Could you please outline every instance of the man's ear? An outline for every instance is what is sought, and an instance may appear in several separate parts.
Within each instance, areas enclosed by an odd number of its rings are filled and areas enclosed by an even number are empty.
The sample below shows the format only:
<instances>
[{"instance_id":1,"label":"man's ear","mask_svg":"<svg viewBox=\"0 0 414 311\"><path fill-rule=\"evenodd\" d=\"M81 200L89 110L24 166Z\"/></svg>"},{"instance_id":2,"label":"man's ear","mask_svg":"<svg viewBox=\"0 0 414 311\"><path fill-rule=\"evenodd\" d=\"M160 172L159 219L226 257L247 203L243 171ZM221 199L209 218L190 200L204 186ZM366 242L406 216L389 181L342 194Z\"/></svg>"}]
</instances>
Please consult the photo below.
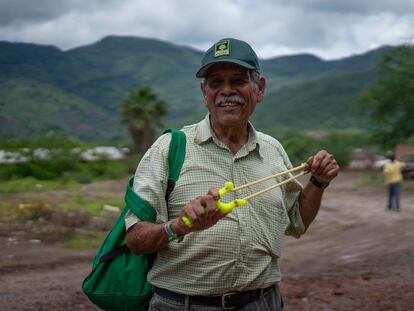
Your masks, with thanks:
<instances>
[{"instance_id":1,"label":"man's ear","mask_svg":"<svg viewBox=\"0 0 414 311\"><path fill-rule=\"evenodd\" d=\"M207 105L206 101L206 97L205 82L203 81L201 82L200 83L200 89L203 96L204 105Z\"/></svg>"},{"instance_id":2,"label":"man's ear","mask_svg":"<svg viewBox=\"0 0 414 311\"><path fill-rule=\"evenodd\" d=\"M257 102L261 102L263 100L264 96L265 89L266 85L266 79L264 77L260 77L258 84L257 97Z\"/></svg>"}]
</instances>

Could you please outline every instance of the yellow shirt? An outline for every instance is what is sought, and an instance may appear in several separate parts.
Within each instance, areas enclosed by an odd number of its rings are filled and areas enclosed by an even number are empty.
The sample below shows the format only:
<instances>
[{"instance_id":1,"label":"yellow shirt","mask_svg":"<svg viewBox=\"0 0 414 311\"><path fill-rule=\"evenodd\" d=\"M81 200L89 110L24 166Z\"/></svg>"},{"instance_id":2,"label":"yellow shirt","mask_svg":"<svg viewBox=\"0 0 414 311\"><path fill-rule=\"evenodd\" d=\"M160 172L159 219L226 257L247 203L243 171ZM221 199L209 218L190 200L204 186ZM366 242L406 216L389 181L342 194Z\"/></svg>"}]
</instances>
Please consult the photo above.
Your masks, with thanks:
<instances>
[{"instance_id":1,"label":"yellow shirt","mask_svg":"<svg viewBox=\"0 0 414 311\"><path fill-rule=\"evenodd\" d=\"M387 185L389 184L401 182L403 178L401 173L401 169L405 166L405 162L395 161L385 164L383 169L384 177L384 184Z\"/></svg>"}]
</instances>

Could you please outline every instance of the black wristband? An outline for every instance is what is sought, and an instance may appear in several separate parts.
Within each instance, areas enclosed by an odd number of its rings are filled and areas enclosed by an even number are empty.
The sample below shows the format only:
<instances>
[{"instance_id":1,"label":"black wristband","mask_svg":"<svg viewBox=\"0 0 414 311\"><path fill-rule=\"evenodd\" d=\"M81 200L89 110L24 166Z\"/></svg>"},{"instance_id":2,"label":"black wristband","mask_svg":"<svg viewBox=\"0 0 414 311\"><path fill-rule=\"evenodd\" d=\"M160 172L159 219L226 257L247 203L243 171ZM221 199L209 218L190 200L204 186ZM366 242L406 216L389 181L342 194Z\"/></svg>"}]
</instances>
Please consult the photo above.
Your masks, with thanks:
<instances>
[{"instance_id":1,"label":"black wristband","mask_svg":"<svg viewBox=\"0 0 414 311\"><path fill-rule=\"evenodd\" d=\"M324 189L328 187L329 186L329 182L327 183L323 183L318 180L312 175L311 174L310 181L314 186L315 186L319 188Z\"/></svg>"}]
</instances>

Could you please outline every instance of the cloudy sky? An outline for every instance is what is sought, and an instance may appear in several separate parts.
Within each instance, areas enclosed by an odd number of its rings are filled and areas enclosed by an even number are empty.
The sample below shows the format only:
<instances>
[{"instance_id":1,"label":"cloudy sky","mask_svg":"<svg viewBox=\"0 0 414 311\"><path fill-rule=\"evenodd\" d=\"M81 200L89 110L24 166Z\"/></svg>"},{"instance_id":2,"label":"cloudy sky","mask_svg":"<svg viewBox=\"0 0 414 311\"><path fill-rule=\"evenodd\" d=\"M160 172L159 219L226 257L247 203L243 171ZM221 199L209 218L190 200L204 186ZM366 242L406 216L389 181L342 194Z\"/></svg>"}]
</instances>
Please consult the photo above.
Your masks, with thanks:
<instances>
[{"instance_id":1,"label":"cloudy sky","mask_svg":"<svg viewBox=\"0 0 414 311\"><path fill-rule=\"evenodd\" d=\"M156 38L202 50L207 48L221 37L234 37L246 40L255 48L261 58L298 53L313 53L325 59L334 59L364 52L382 45L396 45L414 41L414 0L240 0L210 0L206 1L188 0L0 0L0 41L27 42L56 45L64 50L78 46L92 43L107 35L129 35Z\"/></svg>"}]
</instances>

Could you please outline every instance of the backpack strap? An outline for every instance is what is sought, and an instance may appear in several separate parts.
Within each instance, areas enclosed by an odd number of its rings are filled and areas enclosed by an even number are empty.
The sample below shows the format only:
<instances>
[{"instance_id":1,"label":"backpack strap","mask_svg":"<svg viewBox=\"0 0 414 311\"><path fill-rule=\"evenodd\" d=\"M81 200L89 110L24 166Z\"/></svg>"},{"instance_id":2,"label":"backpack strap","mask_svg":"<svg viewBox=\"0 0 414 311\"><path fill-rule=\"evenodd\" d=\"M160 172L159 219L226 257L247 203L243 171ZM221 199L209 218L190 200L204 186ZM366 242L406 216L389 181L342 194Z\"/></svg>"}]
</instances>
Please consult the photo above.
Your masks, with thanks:
<instances>
[{"instance_id":1,"label":"backpack strap","mask_svg":"<svg viewBox=\"0 0 414 311\"><path fill-rule=\"evenodd\" d=\"M184 132L174 129L167 129L163 134L170 132L172 136L169 151L168 163L169 167L169 175L165 197L167 203L169 198L169 197L173 190L175 186L175 184L178 179L185 159L186 149L186 137Z\"/></svg>"}]
</instances>

